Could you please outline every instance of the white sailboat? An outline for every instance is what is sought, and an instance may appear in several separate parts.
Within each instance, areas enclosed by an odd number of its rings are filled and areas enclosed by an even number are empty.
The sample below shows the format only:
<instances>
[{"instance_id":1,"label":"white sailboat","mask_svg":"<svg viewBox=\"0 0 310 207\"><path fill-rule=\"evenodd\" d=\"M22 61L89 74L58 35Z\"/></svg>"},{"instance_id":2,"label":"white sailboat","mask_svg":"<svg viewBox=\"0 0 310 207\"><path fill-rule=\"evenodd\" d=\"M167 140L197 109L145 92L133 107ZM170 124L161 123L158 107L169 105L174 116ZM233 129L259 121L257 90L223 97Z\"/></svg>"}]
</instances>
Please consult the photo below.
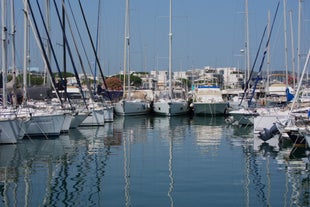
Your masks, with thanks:
<instances>
[{"instance_id":1,"label":"white sailboat","mask_svg":"<svg viewBox=\"0 0 310 207\"><path fill-rule=\"evenodd\" d=\"M188 103L185 98L186 97L176 97L175 94L172 89L172 0L170 0L170 5L169 26L169 69L168 76L169 74L168 86L168 90L162 91L158 94L154 101L153 106L153 110L155 114L167 116L182 115L187 113L188 111Z\"/></svg>"},{"instance_id":2,"label":"white sailboat","mask_svg":"<svg viewBox=\"0 0 310 207\"><path fill-rule=\"evenodd\" d=\"M310 111L308 106L302 108L298 108L298 109L301 113L296 116L296 112L295 105L299 104L297 103L300 92L301 87L303 78L308 67L308 66L310 59L310 50L309 48L307 55L305 63L300 79L296 93L296 95L295 99L294 99L290 109L289 114L284 121L282 118L282 122L278 121L276 124L280 132L288 134L292 141L295 137L290 135L292 135L291 131L292 132L297 132L298 135L305 138L308 145L310 140L309 137L310 131L308 125L309 127L309 117Z\"/></svg>"},{"instance_id":3,"label":"white sailboat","mask_svg":"<svg viewBox=\"0 0 310 207\"><path fill-rule=\"evenodd\" d=\"M98 84L97 87L97 93L102 100L101 100L104 112L104 119L105 123L112 122L114 121L114 108L109 92L108 93L109 100L105 100L100 92L102 90L101 85ZM97 26L97 43L96 41L97 48L97 52L99 57L100 55L100 34L101 34L100 30L102 21L101 22L102 16L101 18L102 10L102 1L98 1L98 7ZM96 66L98 65L100 71L101 71L101 67L99 67L100 65L99 60L97 60L98 64L94 65ZM94 77L94 80L96 80L96 77ZM94 84L94 88L96 88L95 86L96 84ZM96 74L96 71L95 72L94 74ZM107 85L105 84L104 84L105 86ZM96 70L96 68L94 69ZM96 81L94 82L96 83ZM103 81L104 83L104 80Z\"/></svg>"},{"instance_id":4,"label":"white sailboat","mask_svg":"<svg viewBox=\"0 0 310 207\"><path fill-rule=\"evenodd\" d=\"M81 95L85 94L88 99L86 102L86 109L79 110L75 116L76 120L73 121L70 128L74 128L78 126L103 126L105 122L113 122L114 118L114 112L113 107L111 103L103 99L101 101L101 92L97 91L96 98L95 98L92 90L90 86L90 81L86 77L86 85L87 89L84 94L84 91L75 90L74 94L81 94ZM100 71L104 83L104 78L102 72L99 62L97 51L92 41L91 42L92 46L96 60L96 67L98 64ZM72 28L69 17L67 20L71 33L75 48L78 52L77 45L77 41L75 40L74 33L71 28ZM98 5L98 13L97 32L97 36L99 35L100 21L99 22L100 16L101 3L99 0ZM83 9L79 1L80 8L82 12L83 17L86 28L89 30L87 22L85 18ZM81 67L83 72L84 76L87 77L82 61L80 60ZM68 1L70 10L74 17L74 11L73 13L70 3ZM74 24L77 30L79 30L76 22L74 19ZM89 32L88 34L90 39L93 40ZM66 13L65 6L63 2L63 7ZM70 87L70 91L75 88ZM81 38L79 31L78 33L79 37ZM100 85L97 85L97 90L99 86L101 87ZM93 79L96 80L96 75ZM96 83L93 87L96 88ZM86 118L82 120L84 116ZM69 87L66 91L68 92ZM89 65L90 69L92 67Z\"/></svg>"},{"instance_id":5,"label":"white sailboat","mask_svg":"<svg viewBox=\"0 0 310 207\"><path fill-rule=\"evenodd\" d=\"M38 109L24 108L27 112L31 114L31 118L29 122L27 122L27 130L25 134L25 136L34 137L41 137L39 136L46 137L59 136L61 132L65 118L65 117L64 113L57 111L49 113L45 111L46 110L41 111ZM30 112L33 111L33 113Z\"/></svg>"},{"instance_id":6,"label":"white sailboat","mask_svg":"<svg viewBox=\"0 0 310 207\"><path fill-rule=\"evenodd\" d=\"M110 122L113 121L113 110L111 110L111 106L104 100L96 101L94 95L90 86L90 82L88 78L86 78L86 91L81 88L74 93L80 94L84 100L84 96L87 97L85 103L86 101L86 106L87 112L85 109L79 110L75 117L74 124L71 125L71 128L78 125L78 122L80 122L79 126L104 126L106 121ZM70 21L70 18L67 17L67 22L69 26L73 42L76 49L78 52L77 46L77 42L73 34L74 34ZM87 75L83 65L83 63L80 59L81 68L85 77L87 77ZM96 53L94 50L96 59L101 72L99 61ZM89 28L85 18L83 18L87 31ZM98 10L98 16L100 13L100 3L99 1ZM68 1L72 15L73 13L69 2ZM83 16L85 15L82 8L80 4ZM63 7L66 13L64 2ZM77 29L76 21L74 23ZM82 120L84 116L86 119ZM97 25L97 30L99 27ZM91 42L93 47L92 40ZM93 78L96 80L96 77ZM71 88L71 90L75 88ZM77 71L74 72L77 73ZM67 90L68 93L68 87ZM98 18L99 20L99 15ZM80 37L80 33L79 34ZM104 82L104 78L103 79Z\"/></svg>"},{"instance_id":7,"label":"white sailboat","mask_svg":"<svg viewBox=\"0 0 310 207\"><path fill-rule=\"evenodd\" d=\"M63 125L65 118L64 112L57 110L48 111L47 108L43 110L39 109L35 107L29 103L29 104L25 101L23 106L20 111L24 114L28 114L30 118L31 118L27 124L27 129L25 135L30 137L33 136L56 136L60 135ZM28 8L31 9L30 5L28 1L24 1L24 11L25 15L24 28L24 71L24 77L26 76L28 64L28 58L29 54L27 54L29 45L28 44L28 22L33 31L35 39L37 43L40 50L40 53L45 64L45 66L48 66L48 60L44 56L44 52L43 46L40 42L40 38L30 17L31 12L28 12ZM26 85L27 87L27 80L28 79L24 78L24 84L25 96L27 90ZM44 103L45 107L48 107L48 103ZM23 99L26 100L27 96Z\"/></svg>"},{"instance_id":8,"label":"white sailboat","mask_svg":"<svg viewBox=\"0 0 310 207\"><path fill-rule=\"evenodd\" d=\"M297 103L300 92L302 81L300 81L296 93L296 97L295 97L289 110L284 111L282 114L274 113L273 112L272 117L263 117L259 120L263 120L261 122L257 123L255 127L258 128L258 126L264 126L264 131L260 133L260 138L265 141L271 139L275 133L281 133L283 137L288 137L294 142L292 143L297 143L301 140L306 139L306 141L309 141L309 127L308 129L309 123L309 106L304 107L300 107L294 108L299 104ZM310 49L309 49L303 71L300 80L303 80L304 75L308 65L310 57ZM298 140L300 136L302 139ZM266 126L267 123L270 126Z\"/></svg>"},{"instance_id":9,"label":"white sailboat","mask_svg":"<svg viewBox=\"0 0 310 207\"><path fill-rule=\"evenodd\" d=\"M7 85L6 87L7 79L7 67L8 69L7 60L7 48L8 44L7 39L7 29L6 22L7 1L3 0L1 5L2 15L2 84L2 106L5 111L7 107ZM16 117L17 116L8 117L4 115L6 114L1 113L0 120L0 144L13 144L17 142L18 136L18 131L15 129L18 129L18 121Z\"/></svg>"},{"instance_id":10,"label":"white sailboat","mask_svg":"<svg viewBox=\"0 0 310 207\"><path fill-rule=\"evenodd\" d=\"M145 100L145 96L139 97L133 97L133 92L131 91L130 80L130 30L129 17L130 19L129 10L129 0L126 0L125 22L125 29L124 50L124 74L123 94L123 98L118 102L114 104L114 109L117 115L123 115L121 116L132 115L141 115L148 114L150 111L150 105L149 101ZM126 89L126 73L127 75L127 92Z\"/></svg>"},{"instance_id":11,"label":"white sailboat","mask_svg":"<svg viewBox=\"0 0 310 207\"><path fill-rule=\"evenodd\" d=\"M231 122L233 122L235 121L242 125L254 125L254 119L261 114L258 112L258 108L253 108L249 103L250 107L246 108L242 108L238 110L234 110L228 113L231 115ZM274 24L274 22L279 6L279 2L276 9L276 12L271 27L268 32L268 38L266 44L265 50L267 50L269 46L270 38ZM255 92L256 86L258 80L258 76L257 75L256 79L253 89L251 97L253 97ZM265 52L261 62L261 66L258 72L258 74L260 74L264 61L266 53ZM246 12L246 16L248 19L248 12ZM264 35L267 28L266 26L264 33ZM250 103L251 103L251 98L250 98L249 102ZM246 1L246 6L247 4L247 0ZM247 28L247 32L248 34L248 30Z\"/></svg>"},{"instance_id":12,"label":"white sailboat","mask_svg":"<svg viewBox=\"0 0 310 207\"><path fill-rule=\"evenodd\" d=\"M244 94L242 94L242 98L238 104L239 108L240 109L235 109L229 112L230 117L227 120L232 123L236 123L240 125L246 125L246 126L255 124L254 123L254 117L258 116L258 113L254 110L248 106L248 104L243 102L248 102L244 99L247 99L247 95L248 91L244 91ZM245 81L245 87L248 87L248 81L250 77L250 52L249 43L250 45L249 36L249 28L248 7L248 0L245 0L245 23L246 29L245 27L246 35L245 43L246 61L246 71L247 73ZM239 101L239 98L236 100ZM242 102L244 103L242 106Z\"/></svg>"}]
</instances>

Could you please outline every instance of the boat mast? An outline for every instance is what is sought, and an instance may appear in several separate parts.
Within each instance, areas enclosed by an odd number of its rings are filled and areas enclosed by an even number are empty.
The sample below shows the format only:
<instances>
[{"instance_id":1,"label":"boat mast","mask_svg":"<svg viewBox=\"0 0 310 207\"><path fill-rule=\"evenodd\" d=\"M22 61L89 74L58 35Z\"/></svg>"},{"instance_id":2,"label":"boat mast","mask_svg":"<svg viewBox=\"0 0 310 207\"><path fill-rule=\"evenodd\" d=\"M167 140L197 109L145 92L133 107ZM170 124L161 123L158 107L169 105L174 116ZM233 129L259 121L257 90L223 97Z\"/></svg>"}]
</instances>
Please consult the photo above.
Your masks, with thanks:
<instances>
[{"instance_id":1,"label":"boat mast","mask_svg":"<svg viewBox=\"0 0 310 207\"><path fill-rule=\"evenodd\" d=\"M64 89L64 92L67 93L67 50L66 31L66 25L65 8L65 0L63 0L62 3L62 23L60 23L60 25L62 28L62 32L63 50L63 61L64 81L63 85Z\"/></svg>"},{"instance_id":2,"label":"boat mast","mask_svg":"<svg viewBox=\"0 0 310 207\"><path fill-rule=\"evenodd\" d=\"M294 39L293 26L292 11L291 9L290 12L290 27L291 33L290 31L291 35L291 44L292 60L292 64L293 80L293 84L294 88L296 84L295 80L296 82L295 78L296 80L295 67L295 59L294 44Z\"/></svg>"},{"instance_id":3,"label":"boat mast","mask_svg":"<svg viewBox=\"0 0 310 207\"><path fill-rule=\"evenodd\" d=\"M91 36L87 21L86 22L86 17L80 0L78 0L79 5L82 15L86 28L87 32L88 35L91 43L92 49L94 53L94 55L96 59L97 65L98 63L98 68L100 72L102 80L106 90L108 90L107 82L106 84L105 78L103 74L103 69L102 71L101 65L99 61L99 60L95 47L94 43L92 39L92 36ZM109 92L110 91L107 91L107 93L110 101L111 100L112 100L111 96ZM70 2L69 0L68 2Z\"/></svg>"},{"instance_id":4,"label":"boat mast","mask_svg":"<svg viewBox=\"0 0 310 207\"><path fill-rule=\"evenodd\" d=\"M3 107L6 107L7 105L7 89L6 85L7 79L7 33L6 18L7 12L6 14L7 8L7 1L5 0L0 1L2 2L1 8L2 10L2 103Z\"/></svg>"},{"instance_id":5,"label":"boat mast","mask_svg":"<svg viewBox=\"0 0 310 207\"><path fill-rule=\"evenodd\" d=\"M310 49L309 49L307 54L306 59L303 70L301 75L300 80L298 84L298 85L295 95L296 93L296 97L293 100L293 102L291 106L291 107L290 111L291 113L294 108L294 106L299 97L299 94L302 83L303 78L308 66L309 61L310 57Z\"/></svg>"},{"instance_id":6,"label":"boat mast","mask_svg":"<svg viewBox=\"0 0 310 207\"><path fill-rule=\"evenodd\" d=\"M268 92L269 95L269 86L270 82L269 78L270 72L270 45L268 45L267 52L267 74L266 78L267 76L265 91L265 99ZM268 12L268 34L270 34L270 29L271 31L270 24L270 9Z\"/></svg>"},{"instance_id":7,"label":"boat mast","mask_svg":"<svg viewBox=\"0 0 310 207\"><path fill-rule=\"evenodd\" d=\"M249 21L248 14L249 16L248 7L248 0L245 0L245 12L246 18L245 22L246 32L245 49L246 55L246 67L247 73L245 81L250 79L250 51L249 34Z\"/></svg>"},{"instance_id":8,"label":"boat mast","mask_svg":"<svg viewBox=\"0 0 310 207\"><path fill-rule=\"evenodd\" d=\"M288 56L287 52L288 54L287 43L287 30L286 23L287 25L286 18L286 0L283 0L284 4L283 5L283 9L284 25L284 38L285 60L286 81L286 87L288 87Z\"/></svg>"},{"instance_id":9,"label":"boat mast","mask_svg":"<svg viewBox=\"0 0 310 207\"><path fill-rule=\"evenodd\" d=\"M15 33L16 31L15 26L15 22L14 1L11 1L11 29L12 41L11 46L12 44L12 77L13 85L12 96L12 100L13 106L16 106L17 102L16 91L16 63L15 46Z\"/></svg>"},{"instance_id":10,"label":"boat mast","mask_svg":"<svg viewBox=\"0 0 310 207\"><path fill-rule=\"evenodd\" d=\"M171 84L172 80L172 35L173 37L172 32L172 0L170 0L170 6L169 23L169 69L168 73L169 77L169 96L171 100L172 97L172 82Z\"/></svg>"},{"instance_id":11,"label":"boat mast","mask_svg":"<svg viewBox=\"0 0 310 207\"><path fill-rule=\"evenodd\" d=\"M56 89L56 85L55 80L52 75L51 65L49 60L48 59L46 51L44 46L43 41L40 34L36 20L34 17L34 13L33 12L32 7L29 0L25 0L24 3L25 4L24 7L28 6L29 10L27 14L25 9L24 11L33 32L34 36L38 46L45 65L48 69L51 80L52 86L55 89ZM58 90L55 90L56 92L56 94L62 105L62 101L60 98ZM30 18L29 13L32 17L33 23L31 20L31 16ZM38 5L38 2L37 3Z\"/></svg>"},{"instance_id":12,"label":"boat mast","mask_svg":"<svg viewBox=\"0 0 310 207\"><path fill-rule=\"evenodd\" d=\"M46 14L46 23L48 32L50 33L51 29L50 24L50 0L46 0L46 6L45 4ZM44 86L45 84L45 80L47 85L47 86L51 86L51 80L48 74L48 70L47 66L45 66L44 79ZM49 44L47 42L46 44L46 50L47 56L49 61L51 61L51 49Z\"/></svg>"},{"instance_id":13,"label":"boat mast","mask_svg":"<svg viewBox=\"0 0 310 207\"><path fill-rule=\"evenodd\" d=\"M68 19L67 20L68 26L72 39L73 44L76 51L77 56L83 73L84 77L87 77L87 74L86 74L84 65L77 45L79 45L78 44L74 35L74 34L71 23L70 24L70 19L67 12L66 7L63 0L62 4L63 12L63 14L65 14L64 18ZM90 99L94 102L94 94L91 89L89 78L86 78L86 85L90 95ZM78 74L77 70L74 69L74 73L78 78ZM69 1L68 0L68 4L70 8L72 15L72 9ZM73 15L73 19L75 23L76 23L74 16ZM78 28L77 30L78 34L80 35ZM83 47L84 49L83 41L81 41ZM90 64L89 64L89 68L91 68ZM61 73L59 69L59 71L61 77ZM67 92L65 89L65 93L67 94ZM85 58L88 60L88 57ZM68 100L70 100L69 97ZM74 25L76 26L76 24ZM85 54L87 54L86 52ZM89 61L87 62L89 63ZM85 53L85 50L84 51ZM55 60L56 62L56 59Z\"/></svg>"},{"instance_id":14,"label":"boat mast","mask_svg":"<svg viewBox=\"0 0 310 207\"><path fill-rule=\"evenodd\" d=\"M125 19L125 26L124 45L124 63L123 78L124 76L123 85L123 96L125 99L126 93L126 78L127 68L128 66L127 83L128 89L128 94L127 98L130 99L131 94L130 93L131 89L130 91L130 29L129 16L130 18L129 11L129 0L126 0L126 4Z\"/></svg>"},{"instance_id":15,"label":"boat mast","mask_svg":"<svg viewBox=\"0 0 310 207\"><path fill-rule=\"evenodd\" d=\"M300 54L301 48L301 13L302 1L304 0L299 0L298 9L298 44L297 49L298 49L297 53L298 58L297 63L297 82L302 81L301 79L300 81L300 66L301 52Z\"/></svg>"},{"instance_id":16,"label":"boat mast","mask_svg":"<svg viewBox=\"0 0 310 207\"><path fill-rule=\"evenodd\" d=\"M27 98L27 74L28 62L30 59L29 50L28 52L29 44L29 38L28 40L29 34L29 24L27 16L28 15L24 15L24 50L23 67L23 103ZM26 0L24 0L24 13L27 14L28 14L28 7L26 3Z\"/></svg>"},{"instance_id":17,"label":"boat mast","mask_svg":"<svg viewBox=\"0 0 310 207\"><path fill-rule=\"evenodd\" d=\"M97 26L96 37L96 41L95 45L96 47L96 51L99 57L100 57L100 32L99 32L101 28L101 2L103 2L99 0L98 2L98 6L97 21ZM96 79L97 77L97 64L95 61L94 70L94 83L93 87L95 91L95 93L97 93L96 89L97 83Z\"/></svg>"}]
</instances>

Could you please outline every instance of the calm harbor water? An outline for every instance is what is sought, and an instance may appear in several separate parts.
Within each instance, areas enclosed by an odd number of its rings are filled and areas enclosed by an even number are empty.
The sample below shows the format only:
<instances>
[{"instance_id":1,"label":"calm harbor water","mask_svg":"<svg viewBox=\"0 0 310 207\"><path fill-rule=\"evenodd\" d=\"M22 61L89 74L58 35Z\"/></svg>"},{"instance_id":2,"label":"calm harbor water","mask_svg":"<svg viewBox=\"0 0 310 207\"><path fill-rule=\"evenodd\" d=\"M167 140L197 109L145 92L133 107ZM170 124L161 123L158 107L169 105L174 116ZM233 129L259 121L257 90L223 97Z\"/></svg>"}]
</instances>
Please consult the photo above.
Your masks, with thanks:
<instances>
[{"instance_id":1,"label":"calm harbor water","mask_svg":"<svg viewBox=\"0 0 310 207\"><path fill-rule=\"evenodd\" d=\"M228 126L225 122L223 117L147 117L141 116L137 117L117 117L113 123L107 123L104 127L82 128L72 130L56 139L25 139L14 145L0 145L0 206L182 206L310 206L309 190L310 182L307 166L299 154L304 154L304 148L280 145L276 142L272 144L261 143L253 137L253 127L242 128L235 126Z\"/></svg>"}]
</instances>

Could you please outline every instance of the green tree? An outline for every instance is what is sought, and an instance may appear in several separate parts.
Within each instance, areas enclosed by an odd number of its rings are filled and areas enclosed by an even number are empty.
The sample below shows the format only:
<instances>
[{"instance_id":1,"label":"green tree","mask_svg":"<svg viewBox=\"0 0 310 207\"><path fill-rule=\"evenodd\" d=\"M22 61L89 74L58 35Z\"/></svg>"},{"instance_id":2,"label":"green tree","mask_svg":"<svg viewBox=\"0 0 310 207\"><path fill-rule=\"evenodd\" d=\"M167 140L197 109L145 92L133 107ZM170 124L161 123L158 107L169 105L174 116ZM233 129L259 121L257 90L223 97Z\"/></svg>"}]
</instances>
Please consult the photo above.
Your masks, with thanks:
<instances>
[{"instance_id":1,"label":"green tree","mask_svg":"<svg viewBox=\"0 0 310 207\"><path fill-rule=\"evenodd\" d=\"M75 77L75 75L73 73L69 72L63 73L65 72L61 72L61 76L64 78L65 77ZM53 73L53 76L57 78L58 76L59 78L59 73L57 72L58 73Z\"/></svg>"},{"instance_id":2,"label":"green tree","mask_svg":"<svg viewBox=\"0 0 310 207\"><path fill-rule=\"evenodd\" d=\"M130 75L130 81L131 81L130 85L137 87L140 87L142 84L142 79L139 77L134 75Z\"/></svg>"},{"instance_id":3,"label":"green tree","mask_svg":"<svg viewBox=\"0 0 310 207\"><path fill-rule=\"evenodd\" d=\"M37 85L35 86L42 85L44 81L44 78L40 76L31 75L30 78L31 85Z\"/></svg>"}]
</instances>

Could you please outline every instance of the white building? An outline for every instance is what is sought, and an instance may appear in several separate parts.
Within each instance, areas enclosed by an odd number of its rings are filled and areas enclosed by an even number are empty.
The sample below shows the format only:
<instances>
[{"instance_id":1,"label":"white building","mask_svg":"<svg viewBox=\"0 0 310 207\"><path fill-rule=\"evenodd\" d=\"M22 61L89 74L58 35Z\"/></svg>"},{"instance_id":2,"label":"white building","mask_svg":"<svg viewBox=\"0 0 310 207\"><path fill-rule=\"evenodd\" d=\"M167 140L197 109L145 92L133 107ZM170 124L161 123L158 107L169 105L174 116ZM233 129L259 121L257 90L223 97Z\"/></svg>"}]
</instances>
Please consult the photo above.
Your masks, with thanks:
<instances>
[{"instance_id":1,"label":"white building","mask_svg":"<svg viewBox=\"0 0 310 207\"><path fill-rule=\"evenodd\" d=\"M206 67L183 71L173 72L172 76L174 76L171 78L175 80L180 79L188 79L193 82L193 81L198 79L201 78L212 78L216 77L218 79L218 83L220 87L225 88L233 88L231 89L239 88L241 87L244 80L244 72L243 72L238 69L234 67L229 67L217 68L208 66L204 66ZM168 71L163 70L159 71L150 71L150 72L148 77L154 81L158 88L162 88L168 85ZM143 82L148 82L148 85L152 85L150 81L143 80Z\"/></svg>"},{"instance_id":2,"label":"white building","mask_svg":"<svg viewBox=\"0 0 310 207\"><path fill-rule=\"evenodd\" d=\"M173 72L173 78L176 79L187 79L188 77L186 73L186 71L180 71L176 72Z\"/></svg>"},{"instance_id":3,"label":"white building","mask_svg":"<svg viewBox=\"0 0 310 207\"><path fill-rule=\"evenodd\" d=\"M223 75L224 85L224 87L229 88L239 88L241 87L243 82L244 82L244 72L243 72L238 69L234 67L227 67L225 68L218 68L215 70L219 71L217 72Z\"/></svg>"}]
</instances>

